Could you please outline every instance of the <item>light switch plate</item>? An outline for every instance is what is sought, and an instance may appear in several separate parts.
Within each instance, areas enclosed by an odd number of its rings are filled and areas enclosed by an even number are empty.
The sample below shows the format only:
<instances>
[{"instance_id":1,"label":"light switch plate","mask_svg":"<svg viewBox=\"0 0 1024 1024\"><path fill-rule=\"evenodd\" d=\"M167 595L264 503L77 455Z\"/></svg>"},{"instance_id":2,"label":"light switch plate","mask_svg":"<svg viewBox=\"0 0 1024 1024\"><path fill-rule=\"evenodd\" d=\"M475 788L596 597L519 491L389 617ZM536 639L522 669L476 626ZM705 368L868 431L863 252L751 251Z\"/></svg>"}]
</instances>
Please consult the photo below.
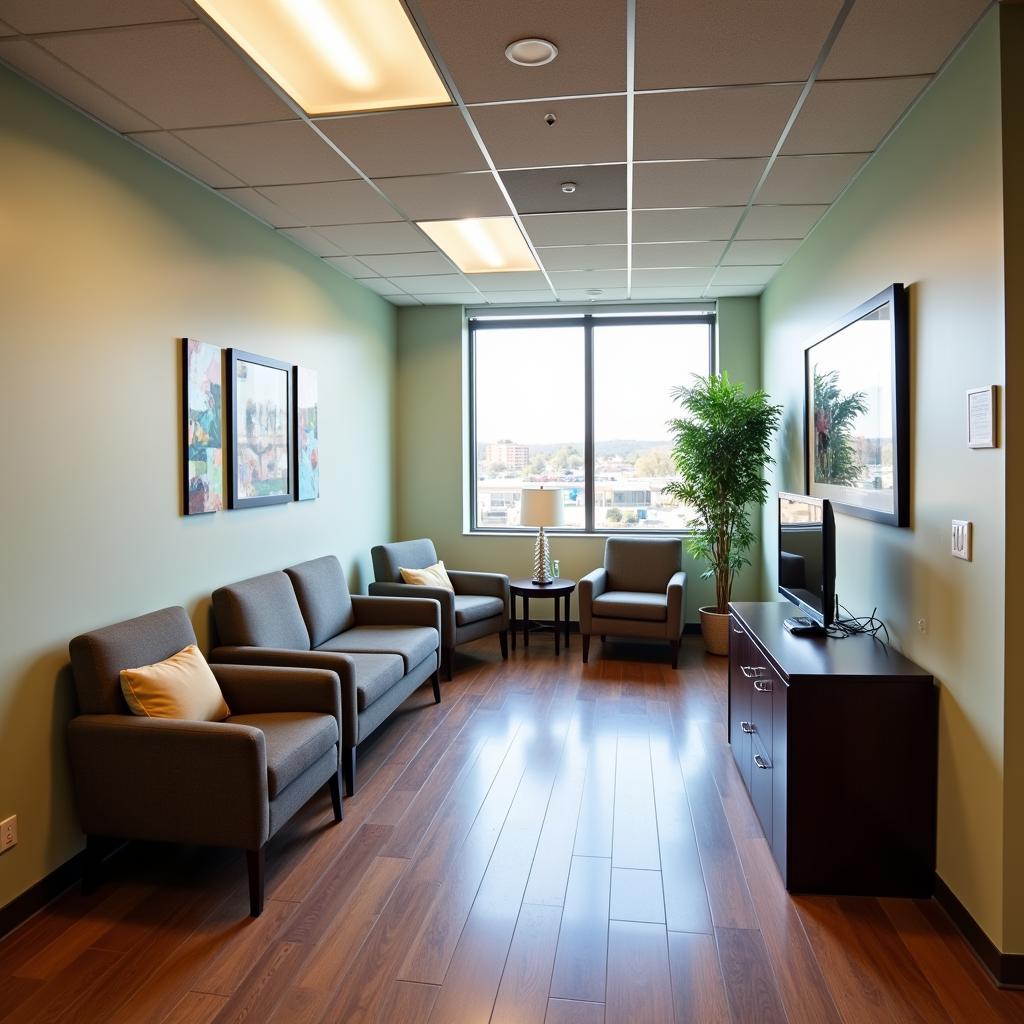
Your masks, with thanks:
<instances>
[{"instance_id":1,"label":"light switch plate","mask_svg":"<svg viewBox=\"0 0 1024 1024\"><path fill-rule=\"evenodd\" d=\"M13 815L0 822L0 852L4 852L14 846L18 842L17 827L17 816Z\"/></svg>"},{"instance_id":2,"label":"light switch plate","mask_svg":"<svg viewBox=\"0 0 1024 1024\"><path fill-rule=\"evenodd\" d=\"M964 520L952 520L951 552L954 557L968 561L972 561L972 522Z\"/></svg>"}]
</instances>

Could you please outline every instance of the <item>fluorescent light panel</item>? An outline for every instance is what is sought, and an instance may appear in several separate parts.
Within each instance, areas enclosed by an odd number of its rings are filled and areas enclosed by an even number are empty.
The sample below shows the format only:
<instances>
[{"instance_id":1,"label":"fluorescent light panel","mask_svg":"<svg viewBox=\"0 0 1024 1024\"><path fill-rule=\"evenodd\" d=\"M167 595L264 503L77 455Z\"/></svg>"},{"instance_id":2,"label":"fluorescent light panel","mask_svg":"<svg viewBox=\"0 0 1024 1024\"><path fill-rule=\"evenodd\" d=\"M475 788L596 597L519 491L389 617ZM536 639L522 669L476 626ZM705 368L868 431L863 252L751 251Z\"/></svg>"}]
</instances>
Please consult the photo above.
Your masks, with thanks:
<instances>
[{"instance_id":1,"label":"fluorescent light panel","mask_svg":"<svg viewBox=\"0 0 1024 1024\"><path fill-rule=\"evenodd\" d=\"M449 256L463 273L479 273L521 271L537 271L538 266L528 245L514 218L510 217L485 218L441 221L418 222L419 227Z\"/></svg>"},{"instance_id":2,"label":"fluorescent light panel","mask_svg":"<svg viewBox=\"0 0 1024 1024\"><path fill-rule=\"evenodd\" d=\"M212 18L310 115L319 115L448 104L452 100L399 0L196 0L200 7Z\"/></svg>"}]
</instances>

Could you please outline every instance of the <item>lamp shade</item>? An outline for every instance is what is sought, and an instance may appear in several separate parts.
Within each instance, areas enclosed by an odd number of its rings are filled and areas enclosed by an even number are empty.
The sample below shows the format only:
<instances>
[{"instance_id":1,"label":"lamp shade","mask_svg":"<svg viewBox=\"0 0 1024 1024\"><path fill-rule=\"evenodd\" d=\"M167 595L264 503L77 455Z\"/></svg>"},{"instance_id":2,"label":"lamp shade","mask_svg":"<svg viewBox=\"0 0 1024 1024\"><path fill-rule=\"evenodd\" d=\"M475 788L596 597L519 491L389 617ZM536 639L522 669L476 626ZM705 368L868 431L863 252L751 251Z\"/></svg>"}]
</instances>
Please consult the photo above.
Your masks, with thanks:
<instances>
[{"instance_id":1,"label":"lamp shade","mask_svg":"<svg viewBox=\"0 0 1024 1024\"><path fill-rule=\"evenodd\" d=\"M563 493L558 489L524 488L521 493L521 526L556 527L562 524Z\"/></svg>"}]
</instances>

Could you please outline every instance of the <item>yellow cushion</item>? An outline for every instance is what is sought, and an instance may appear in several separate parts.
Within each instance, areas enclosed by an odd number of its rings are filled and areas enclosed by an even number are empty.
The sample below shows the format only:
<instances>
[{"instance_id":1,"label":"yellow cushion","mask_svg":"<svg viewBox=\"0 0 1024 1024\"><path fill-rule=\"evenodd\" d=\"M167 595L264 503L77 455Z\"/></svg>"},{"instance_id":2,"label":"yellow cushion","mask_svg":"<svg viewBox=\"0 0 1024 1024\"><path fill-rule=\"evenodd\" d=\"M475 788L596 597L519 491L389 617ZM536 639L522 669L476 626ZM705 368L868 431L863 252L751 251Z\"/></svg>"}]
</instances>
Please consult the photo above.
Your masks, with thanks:
<instances>
[{"instance_id":1,"label":"yellow cushion","mask_svg":"<svg viewBox=\"0 0 1024 1024\"><path fill-rule=\"evenodd\" d=\"M399 568L403 583L443 588L454 593L454 588L446 571L443 561L440 561L434 565L421 569L413 569Z\"/></svg>"},{"instance_id":2,"label":"yellow cushion","mask_svg":"<svg viewBox=\"0 0 1024 1024\"><path fill-rule=\"evenodd\" d=\"M122 670L120 674L122 692L133 714L146 717L200 721L222 721L230 715L217 681L199 649L194 645L189 645L180 652L157 664Z\"/></svg>"}]
</instances>

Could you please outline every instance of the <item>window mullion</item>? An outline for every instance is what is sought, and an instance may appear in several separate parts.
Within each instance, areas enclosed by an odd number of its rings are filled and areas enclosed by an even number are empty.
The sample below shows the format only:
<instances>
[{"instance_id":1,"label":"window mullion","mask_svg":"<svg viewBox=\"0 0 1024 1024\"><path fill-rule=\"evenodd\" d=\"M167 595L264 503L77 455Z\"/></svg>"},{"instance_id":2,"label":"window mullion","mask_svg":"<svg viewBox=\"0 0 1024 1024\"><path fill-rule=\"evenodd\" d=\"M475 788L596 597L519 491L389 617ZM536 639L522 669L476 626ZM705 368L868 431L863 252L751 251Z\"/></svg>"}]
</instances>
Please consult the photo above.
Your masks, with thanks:
<instances>
[{"instance_id":1,"label":"window mullion","mask_svg":"<svg viewBox=\"0 0 1024 1024\"><path fill-rule=\"evenodd\" d=\"M594 367L593 318L587 314L584 318L584 376L585 398L585 450L584 454L585 524L585 532L592 533L595 529L595 454L594 431Z\"/></svg>"}]
</instances>

